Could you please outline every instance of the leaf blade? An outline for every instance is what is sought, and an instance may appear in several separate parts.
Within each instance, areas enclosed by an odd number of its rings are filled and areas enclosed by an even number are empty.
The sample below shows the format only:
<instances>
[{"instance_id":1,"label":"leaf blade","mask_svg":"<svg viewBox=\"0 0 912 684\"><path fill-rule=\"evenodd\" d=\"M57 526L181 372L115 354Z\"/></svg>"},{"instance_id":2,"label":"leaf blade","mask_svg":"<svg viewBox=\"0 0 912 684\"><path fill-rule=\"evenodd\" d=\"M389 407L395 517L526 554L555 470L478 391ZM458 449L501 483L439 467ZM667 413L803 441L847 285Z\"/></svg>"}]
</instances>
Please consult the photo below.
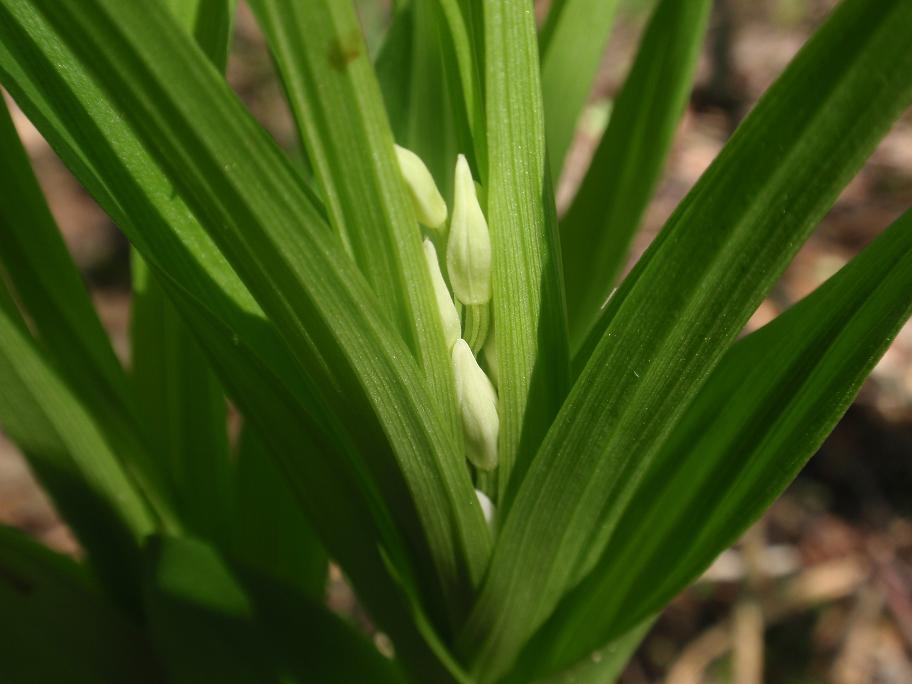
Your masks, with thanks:
<instances>
[{"instance_id":1,"label":"leaf blade","mask_svg":"<svg viewBox=\"0 0 912 684\"><path fill-rule=\"evenodd\" d=\"M462 641L462 652L489 676L507 668L535 624L544 621L564 591L586 574L600 555L634 484L705 378L824 211L912 96L912 50L903 29L912 19L912 6L895 0L874 6L858 0L846 0L807 45L757 107L681 206L610 304L597 331L595 348L542 446L503 525L487 579Z\"/></svg>"},{"instance_id":2,"label":"leaf blade","mask_svg":"<svg viewBox=\"0 0 912 684\"><path fill-rule=\"evenodd\" d=\"M613 106L607 129L595 152L591 165L570 207L561 222L561 244L563 252L572 350L578 349L609 296L657 182L689 93L712 2L706 0L683 3L672 0L663 0L656 8L647 26L633 65Z\"/></svg>"},{"instance_id":3,"label":"leaf blade","mask_svg":"<svg viewBox=\"0 0 912 684\"><path fill-rule=\"evenodd\" d=\"M627 507L597 567L565 599L550 623L530 644L526 652L541 662L557 654L560 661L584 652L595 636L617 633L660 606L707 567L719 552L735 541L793 479L847 410L863 381L912 312L912 212L907 212L860 254L814 292L761 329L736 343L725 355L662 448ZM584 606L598 605L597 615Z\"/></svg>"},{"instance_id":4,"label":"leaf blade","mask_svg":"<svg viewBox=\"0 0 912 684\"><path fill-rule=\"evenodd\" d=\"M488 168L481 181L487 192L487 207L492 246L492 303L498 362L500 427L498 481L500 505L505 505L511 483L520 481L535 450L564 398L568 385L568 345L553 191L547 170L535 24L531 8L522 0L484 3L485 89L487 120Z\"/></svg>"}]
</instances>

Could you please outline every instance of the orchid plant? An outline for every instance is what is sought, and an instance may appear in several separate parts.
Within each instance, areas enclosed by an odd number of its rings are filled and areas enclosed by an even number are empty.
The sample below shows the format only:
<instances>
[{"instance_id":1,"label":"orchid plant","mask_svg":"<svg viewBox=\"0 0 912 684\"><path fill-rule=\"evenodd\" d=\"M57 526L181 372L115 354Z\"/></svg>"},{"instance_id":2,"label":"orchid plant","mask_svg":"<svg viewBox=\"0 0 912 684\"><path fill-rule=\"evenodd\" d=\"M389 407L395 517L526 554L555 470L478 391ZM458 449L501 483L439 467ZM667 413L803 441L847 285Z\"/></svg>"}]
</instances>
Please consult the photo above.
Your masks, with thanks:
<instances>
[{"instance_id":1,"label":"orchid plant","mask_svg":"<svg viewBox=\"0 0 912 684\"><path fill-rule=\"evenodd\" d=\"M912 4L906 0L843 0L740 126L628 275L617 281L689 96L711 0L657 0L590 167L567 211L558 219L553 193L611 28L617 0L555 0L539 29L530 0L398 0L380 52L369 55L354 6L347 0L249 0L271 52L299 133L301 148L288 155L250 115L224 78L235 10L234 0L0 0L0 83L132 244L133 302L130 364L118 361L44 200L8 113L0 110L0 421L81 543L80 559L64 558L8 528L0 528L0 678L5 682L459 682L612 681L661 608L757 519L823 442L912 310L912 214L902 216L832 278L763 328L741 337L745 324L844 187L912 99ZM328 561L343 572L371 621L374 640L325 606Z\"/></svg>"}]
</instances>

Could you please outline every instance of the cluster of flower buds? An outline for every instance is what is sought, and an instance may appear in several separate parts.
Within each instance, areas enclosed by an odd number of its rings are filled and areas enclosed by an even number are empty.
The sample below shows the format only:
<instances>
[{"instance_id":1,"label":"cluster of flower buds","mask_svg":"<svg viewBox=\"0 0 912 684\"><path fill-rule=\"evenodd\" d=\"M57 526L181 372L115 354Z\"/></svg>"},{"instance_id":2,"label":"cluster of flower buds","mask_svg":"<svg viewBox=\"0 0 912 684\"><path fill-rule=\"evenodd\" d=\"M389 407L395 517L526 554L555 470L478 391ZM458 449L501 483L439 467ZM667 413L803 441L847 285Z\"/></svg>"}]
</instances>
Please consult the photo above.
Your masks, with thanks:
<instances>
[{"instance_id":1,"label":"cluster of flower buds","mask_svg":"<svg viewBox=\"0 0 912 684\"><path fill-rule=\"evenodd\" d=\"M446 273L452 288L452 296L434 244L431 239L424 239L424 248L445 339L450 352L468 459L478 470L491 471L497 466L497 447L499 424L496 389L478 362L475 353L465 337L477 342L490 372L496 373L496 353L493 349L493 335L487 335L488 308L491 297L491 243L487 222L478 198L476 187L468 162L462 154L456 160L453 202L448 237L440 230L440 239L446 239ZM448 209L430 173L420 158L409 150L396 146L397 158L420 223L430 228L441 229L445 227ZM464 330L458 307L463 307L468 328L471 319L472 334ZM484 335L478 335L474 330L480 317L484 317Z\"/></svg>"}]
</instances>

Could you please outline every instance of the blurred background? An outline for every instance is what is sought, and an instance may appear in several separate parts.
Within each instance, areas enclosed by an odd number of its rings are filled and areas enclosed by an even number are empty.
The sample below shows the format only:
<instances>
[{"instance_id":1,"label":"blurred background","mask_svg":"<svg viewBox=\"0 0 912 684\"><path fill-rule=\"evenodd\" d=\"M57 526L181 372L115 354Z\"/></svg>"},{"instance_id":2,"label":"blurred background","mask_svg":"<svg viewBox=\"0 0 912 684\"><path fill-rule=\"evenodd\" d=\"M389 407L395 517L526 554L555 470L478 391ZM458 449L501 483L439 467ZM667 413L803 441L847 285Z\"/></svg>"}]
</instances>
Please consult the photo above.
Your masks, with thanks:
<instances>
[{"instance_id":1,"label":"blurred background","mask_svg":"<svg viewBox=\"0 0 912 684\"><path fill-rule=\"evenodd\" d=\"M626 684L725 682L815 682L909 684L912 680L912 325L905 326L832 436L770 512L734 547L722 555L702 579L676 599L660 617L621 678ZM833 6L836 0L717 0L694 91L659 188L634 249L634 260L645 249L672 211L722 147L729 135ZM912 203L912 114L906 113L847 189L750 322L751 329L763 324L820 284ZM126 355L130 305L128 244L15 107L17 124L65 239L84 275L103 320L122 358ZM614 32L558 188L558 206L564 208L583 174L609 116L611 99L622 83L652 0L622 0ZM258 30L242 2L228 75L235 90L283 147L295 148L294 128ZM22 528L53 548L78 556L78 546L38 487L16 449L0 433L0 522ZM379 46L390 13L384 1L360 0L362 19L370 46ZM333 572L328 599L337 610L352 614L369 628L338 572ZM545 17L548 1L536 1L538 17Z\"/></svg>"}]
</instances>

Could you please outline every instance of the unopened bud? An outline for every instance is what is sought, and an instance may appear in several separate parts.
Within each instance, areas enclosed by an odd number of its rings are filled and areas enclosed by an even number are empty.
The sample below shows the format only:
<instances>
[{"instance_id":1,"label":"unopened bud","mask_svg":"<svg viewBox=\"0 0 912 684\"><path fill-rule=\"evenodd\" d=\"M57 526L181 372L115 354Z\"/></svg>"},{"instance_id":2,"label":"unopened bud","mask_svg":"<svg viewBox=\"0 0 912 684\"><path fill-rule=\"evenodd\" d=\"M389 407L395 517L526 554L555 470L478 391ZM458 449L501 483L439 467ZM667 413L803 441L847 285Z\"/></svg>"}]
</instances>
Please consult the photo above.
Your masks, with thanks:
<instances>
[{"instance_id":1,"label":"unopened bud","mask_svg":"<svg viewBox=\"0 0 912 684\"><path fill-rule=\"evenodd\" d=\"M447 209L445 201L439 192L431 174L420 157L408 149L395 145L396 154L401 172L412 200L418 221L425 226L432 228L438 228L445 223L447 216Z\"/></svg>"},{"instance_id":2,"label":"unopened bud","mask_svg":"<svg viewBox=\"0 0 912 684\"><path fill-rule=\"evenodd\" d=\"M487 303L491 297L491 242L487 223L478 200L470 169L464 155L459 155L456 163L454 189L454 203L447 252L447 265L456 298L465 305L477 305Z\"/></svg>"},{"instance_id":3,"label":"unopened bud","mask_svg":"<svg viewBox=\"0 0 912 684\"><path fill-rule=\"evenodd\" d=\"M460 317L441 273L436 251L434 245L429 239L425 239L423 245L435 295L436 302L443 328L447 349L451 349L453 345L461 335L461 328Z\"/></svg>"},{"instance_id":4,"label":"unopened bud","mask_svg":"<svg viewBox=\"0 0 912 684\"><path fill-rule=\"evenodd\" d=\"M491 500L483 491L476 489L475 493L483 514L485 521L490 525L492 524L494 519L495 509L493 502Z\"/></svg>"},{"instance_id":5,"label":"unopened bud","mask_svg":"<svg viewBox=\"0 0 912 684\"><path fill-rule=\"evenodd\" d=\"M499 418L497 410L497 397L493 385L477 363L468 344L464 340L458 339L452 349L452 359L454 371L457 398L460 409L468 459L480 470L491 470L497 466L497 445L499 429Z\"/></svg>"}]
</instances>

